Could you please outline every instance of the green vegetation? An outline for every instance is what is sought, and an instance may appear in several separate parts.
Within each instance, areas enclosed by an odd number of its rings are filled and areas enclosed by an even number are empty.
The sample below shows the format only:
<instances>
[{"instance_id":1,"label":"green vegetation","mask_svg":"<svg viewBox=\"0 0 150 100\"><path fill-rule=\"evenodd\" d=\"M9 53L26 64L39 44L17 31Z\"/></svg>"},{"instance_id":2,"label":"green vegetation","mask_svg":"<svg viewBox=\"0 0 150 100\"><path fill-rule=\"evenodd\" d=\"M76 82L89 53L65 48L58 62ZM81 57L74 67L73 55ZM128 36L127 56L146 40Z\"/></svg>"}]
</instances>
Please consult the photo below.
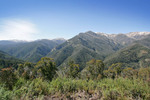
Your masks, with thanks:
<instances>
[{"instance_id":1,"label":"green vegetation","mask_svg":"<svg viewBox=\"0 0 150 100\"><path fill-rule=\"evenodd\" d=\"M30 42L25 42L19 41L21 42L5 41L0 41L0 50L7 52L9 55L10 53L10 55L23 60L33 62L33 63L38 62L41 58L45 56L56 46L64 42L66 40L48 40L44 39L42 40L38 40Z\"/></svg>"},{"instance_id":2,"label":"green vegetation","mask_svg":"<svg viewBox=\"0 0 150 100\"><path fill-rule=\"evenodd\" d=\"M120 63L118 62L124 63L122 64L126 67L138 68L143 67L149 67L150 63L150 49L146 47L139 44L134 44L130 46L118 51L112 55L106 58L105 61L104 61L107 67L114 63Z\"/></svg>"},{"instance_id":3,"label":"green vegetation","mask_svg":"<svg viewBox=\"0 0 150 100\"><path fill-rule=\"evenodd\" d=\"M74 63L74 61L69 61L68 64L67 68L65 70L67 71L65 71L66 73L66 77L73 78L74 78L78 77L79 73L79 65Z\"/></svg>"},{"instance_id":4,"label":"green vegetation","mask_svg":"<svg viewBox=\"0 0 150 100\"><path fill-rule=\"evenodd\" d=\"M16 69L11 68L13 67L7 68L5 68L0 71L0 98L3 100L16 100L21 99L26 100L39 99L43 100L48 99L82 99L86 100L90 99L115 100L149 100L150 98L150 67L135 69L127 67L125 68L122 63L116 63L111 65L110 67L106 68L103 62L104 61L92 59L86 63L86 67L82 71L78 70L80 69L80 65L75 63L72 59L67 64L67 66L62 68L63 69L57 69L56 66L55 62L50 58L45 57L40 60L37 64L33 64L28 62L18 65L20 66Z\"/></svg>"},{"instance_id":5,"label":"green vegetation","mask_svg":"<svg viewBox=\"0 0 150 100\"><path fill-rule=\"evenodd\" d=\"M56 62L57 66L64 66L63 64L67 63L70 59L72 59L81 66L81 69L85 68L86 62L92 59L100 59L104 60L105 57L115 52L121 48L122 47L119 43L115 43L113 40L109 39L105 36L96 34L96 33L89 31L85 33L80 33L80 34L76 36L71 39L70 39L64 43L60 45L59 45L46 56L53 58L54 58L55 62Z\"/></svg>"},{"instance_id":6,"label":"green vegetation","mask_svg":"<svg viewBox=\"0 0 150 100\"><path fill-rule=\"evenodd\" d=\"M15 83L17 80L16 76L13 72L13 71L12 67L8 68L5 68L1 70L0 74L1 78L0 76L0 82L6 85L4 86L10 90L12 90L12 89L15 84Z\"/></svg>"},{"instance_id":7,"label":"green vegetation","mask_svg":"<svg viewBox=\"0 0 150 100\"><path fill-rule=\"evenodd\" d=\"M150 100L150 54L149 35L145 38L139 37L131 38L124 34L120 34L116 36L112 36L108 37L103 34L97 34L90 31L85 33L81 33L73 38L60 45L61 41L41 40L38 41L17 43L7 42L5 46L0 41L0 50L6 51L7 53L0 51L0 99L5 100L40 100L57 99L80 100L132 100ZM30 62L24 62L13 57L8 55L9 54L14 56ZM142 40L137 40L139 38Z\"/></svg>"},{"instance_id":8,"label":"green vegetation","mask_svg":"<svg viewBox=\"0 0 150 100\"><path fill-rule=\"evenodd\" d=\"M95 79L100 79L104 77L103 73L104 69L104 65L103 61L99 60L92 59L92 61L91 59L88 63L87 61L87 67L83 70L82 75L83 75L82 78Z\"/></svg>"},{"instance_id":9,"label":"green vegetation","mask_svg":"<svg viewBox=\"0 0 150 100\"><path fill-rule=\"evenodd\" d=\"M0 91L0 97L4 99L14 99L12 100L20 99L24 99L26 100L38 98L40 99L49 98L56 98L63 99L67 98L72 99L70 98L80 99L91 98L90 95L96 95L92 97L94 97L98 99L111 100L118 100L116 99L125 100L130 100L128 99L134 100L141 99L145 100L149 100L150 96L150 91L149 86L145 83L141 81L137 80L131 80L122 78L114 79L116 80L110 79L104 79L97 81L90 80L88 81L84 80L80 80L64 78L58 78L49 82L43 80L39 78L36 79L27 81L23 79L19 79L15 86L14 87L13 92L4 88L5 87L1 86Z\"/></svg>"},{"instance_id":10,"label":"green vegetation","mask_svg":"<svg viewBox=\"0 0 150 100\"><path fill-rule=\"evenodd\" d=\"M56 73L57 68L56 67L55 62L53 62L53 59L45 57L46 58L41 58L41 59L37 64L35 67L38 69L37 72L38 75L39 73L39 76L43 77L43 78L51 81L55 75Z\"/></svg>"},{"instance_id":11,"label":"green vegetation","mask_svg":"<svg viewBox=\"0 0 150 100\"><path fill-rule=\"evenodd\" d=\"M103 60L106 66L107 67L111 66L114 63L122 63L124 67L140 68L141 67L149 67L150 63L150 36L148 35L144 36L139 35L138 37L130 37L126 34L122 34L107 36L107 34L105 34L101 33L97 34L93 32L89 31L88 32L82 33L70 39L64 43L60 45L58 45L55 49L48 53L48 57L54 58L55 62L56 62L57 66L62 67L66 66L65 64L71 59L75 61L75 63L79 64L80 65L80 69L84 69L86 66L86 62L87 62L92 59L99 59Z\"/></svg>"},{"instance_id":12,"label":"green vegetation","mask_svg":"<svg viewBox=\"0 0 150 100\"><path fill-rule=\"evenodd\" d=\"M0 51L0 70L3 68L9 67L13 66L11 67L17 68L18 65L17 64L24 62L20 60L13 57L2 51Z\"/></svg>"}]
</instances>

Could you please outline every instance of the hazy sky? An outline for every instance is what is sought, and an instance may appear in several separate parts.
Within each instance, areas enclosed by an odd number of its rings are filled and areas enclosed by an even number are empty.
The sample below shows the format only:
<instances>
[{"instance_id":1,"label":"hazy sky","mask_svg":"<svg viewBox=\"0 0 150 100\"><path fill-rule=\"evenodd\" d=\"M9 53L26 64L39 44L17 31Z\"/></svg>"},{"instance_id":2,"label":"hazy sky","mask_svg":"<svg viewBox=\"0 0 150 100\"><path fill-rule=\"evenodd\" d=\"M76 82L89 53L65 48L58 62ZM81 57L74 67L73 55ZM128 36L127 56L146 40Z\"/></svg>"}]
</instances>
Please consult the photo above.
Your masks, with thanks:
<instances>
[{"instance_id":1,"label":"hazy sky","mask_svg":"<svg viewBox=\"0 0 150 100\"><path fill-rule=\"evenodd\" d=\"M49 39L62 37L67 39L72 37L76 35L81 32L89 31L90 30L95 32L116 33L124 33L136 31L150 31L150 0L0 0L0 40L14 39L29 40L40 39L44 38Z\"/></svg>"}]
</instances>

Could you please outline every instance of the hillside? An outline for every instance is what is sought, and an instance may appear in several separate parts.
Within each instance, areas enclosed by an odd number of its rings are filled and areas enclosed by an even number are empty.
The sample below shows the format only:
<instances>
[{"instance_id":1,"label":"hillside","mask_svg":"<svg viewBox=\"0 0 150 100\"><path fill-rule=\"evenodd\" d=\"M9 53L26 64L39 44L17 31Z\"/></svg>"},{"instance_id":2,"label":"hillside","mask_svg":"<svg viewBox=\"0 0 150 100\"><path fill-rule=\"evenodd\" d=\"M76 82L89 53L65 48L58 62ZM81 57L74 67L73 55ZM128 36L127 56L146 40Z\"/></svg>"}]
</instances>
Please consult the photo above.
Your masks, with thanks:
<instances>
[{"instance_id":1,"label":"hillside","mask_svg":"<svg viewBox=\"0 0 150 100\"><path fill-rule=\"evenodd\" d=\"M95 33L91 31L89 31L85 33L80 33L80 34L76 36L62 44L53 49L47 56L50 57L54 58L58 66L65 63L70 59L74 60L75 62L83 66L81 67L84 67L85 63L89 60L94 58L97 59L102 59L102 60L107 56L113 53L121 48L122 46L110 39L105 36L98 34Z\"/></svg>"},{"instance_id":2,"label":"hillside","mask_svg":"<svg viewBox=\"0 0 150 100\"><path fill-rule=\"evenodd\" d=\"M149 48L150 48L150 35L147 35L145 39L144 37L144 39L135 41L135 43L137 43L145 46Z\"/></svg>"},{"instance_id":3,"label":"hillside","mask_svg":"<svg viewBox=\"0 0 150 100\"><path fill-rule=\"evenodd\" d=\"M105 63L107 67L114 63L118 63L119 62L124 64L124 67L131 67L135 68L144 67L149 67L150 63L150 49L140 44L133 44L125 48L120 50L106 58L104 62Z\"/></svg>"},{"instance_id":4,"label":"hillside","mask_svg":"<svg viewBox=\"0 0 150 100\"><path fill-rule=\"evenodd\" d=\"M0 50L4 51L13 56L20 59L32 62L36 62L40 60L40 58L46 56L51 50L52 49L56 46L64 42L66 40L57 40L59 39L53 40L48 40L44 39L42 40L38 40L30 42L24 42L20 41L22 42L18 41L20 42L8 41L0 41Z\"/></svg>"},{"instance_id":5,"label":"hillside","mask_svg":"<svg viewBox=\"0 0 150 100\"><path fill-rule=\"evenodd\" d=\"M18 40L12 41L0 41L0 50L6 52L10 55L15 57L26 61L35 62L39 61L41 57L46 57L44 56L50 57L55 59L57 66L64 66L68 61L72 59L73 60L84 68L85 65L87 61L94 58L95 59L99 59L103 60L110 55L110 59L112 54L120 52L119 50L123 48L130 48L129 46L133 44L134 43L140 44L141 46L150 47L149 42L149 37L150 32L132 32L124 34L120 33L121 34L111 34L96 32L89 31L84 33L80 33L74 37L66 41L62 38L50 40L45 39L28 42L26 41L16 41Z\"/></svg>"},{"instance_id":6,"label":"hillside","mask_svg":"<svg viewBox=\"0 0 150 100\"><path fill-rule=\"evenodd\" d=\"M112 40L120 44L125 46L129 45L134 41L136 40L130 37L126 36L126 34L119 34L111 38Z\"/></svg>"},{"instance_id":7,"label":"hillside","mask_svg":"<svg viewBox=\"0 0 150 100\"><path fill-rule=\"evenodd\" d=\"M136 40L134 41L128 46L120 50L106 58L105 61L104 61L107 67L114 63L120 62L125 64L123 65L129 67L135 67L133 68L140 67L149 67L150 63L150 35L144 36L146 38L143 38L142 36L140 40ZM136 35L136 37L140 37L138 36ZM133 36L133 33L132 34Z\"/></svg>"},{"instance_id":8,"label":"hillside","mask_svg":"<svg viewBox=\"0 0 150 100\"><path fill-rule=\"evenodd\" d=\"M13 67L17 67L17 64L24 62L20 60L13 57L2 51L0 51L0 69L3 68L13 66Z\"/></svg>"},{"instance_id":9,"label":"hillside","mask_svg":"<svg viewBox=\"0 0 150 100\"><path fill-rule=\"evenodd\" d=\"M124 46L127 46L131 44L136 41L142 40L146 38L150 35L150 32L136 32L124 33L114 34L110 34L98 32L95 33L98 34L108 37L107 38L114 40L113 41L118 43Z\"/></svg>"},{"instance_id":10,"label":"hillside","mask_svg":"<svg viewBox=\"0 0 150 100\"><path fill-rule=\"evenodd\" d=\"M118 55L123 52L119 51L120 49L125 48L125 51L127 47L128 48L130 49L130 45L139 41L138 45L139 44L140 44L140 41L143 41L144 43L144 39L146 39L150 33L150 32L132 32L124 34L109 34L97 32L87 31L89 32L81 33L62 44L51 50L53 51L49 52L47 56L50 57L54 58L58 66L66 66L63 64L65 64L71 59L82 66L83 69L87 61L94 58L95 59L99 59L103 60L106 58L106 63L107 61L107 59L111 59L111 54L115 53L114 56L115 55L117 54ZM142 48L138 46L137 48L135 47L134 49L135 51L139 49L141 49ZM110 65L108 64L113 62L113 61L112 61L105 65ZM114 59L114 63L118 61L116 61ZM149 42L148 40L147 44L147 46ZM144 45L142 44L140 45L142 46ZM118 52L119 52L121 53L118 54ZM132 53L131 55L128 56L132 56ZM109 57L107 58L105 57ZM128 52L128 49L127 50ZM134 61L133 62L134 64Z\"/></svg>"}]
</instances>

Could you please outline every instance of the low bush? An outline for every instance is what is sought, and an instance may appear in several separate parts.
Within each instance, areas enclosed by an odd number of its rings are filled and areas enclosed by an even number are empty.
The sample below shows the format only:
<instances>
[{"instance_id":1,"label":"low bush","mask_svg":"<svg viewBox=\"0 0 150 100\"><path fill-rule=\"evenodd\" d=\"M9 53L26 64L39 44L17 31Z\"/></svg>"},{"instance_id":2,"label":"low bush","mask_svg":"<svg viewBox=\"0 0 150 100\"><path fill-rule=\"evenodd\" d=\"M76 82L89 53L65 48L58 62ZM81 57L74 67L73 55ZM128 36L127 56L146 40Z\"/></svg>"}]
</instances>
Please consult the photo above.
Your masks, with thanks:
<instances>
[{"instance_id":1,"label":"low bush","mask_svg":"<svg viewBox=\"0 0 150 100\"><path fill-rule=\"evenodd\" d=\"M118 99L123 100L133 99L134 100L139 99L148 100L150 97L150 86L147 85L149 84L140 80L133 80L122 78L118 78L114 80L112 79L103 79L98 81L90 80L87 81L87 80L63 78L57 78L51 81L46 81L40 78L35 79L31 81L32 80L27 80L20 78L17 82L15 86L12 91L8 90L4 87L1 84L0 91L0 98L2 98L2 100L7 100L14 99L12 100L19 99L23 99L25 100L38 98L42 99L45 97L43 96L48 96L49 98L54 95L64 95L67 97L68 95L72 95L78 92L84 92L88 95L93 95L96 93L101 93L101 98L103 98L105 100L114 100Z\"/></svg>"}]
</instances>

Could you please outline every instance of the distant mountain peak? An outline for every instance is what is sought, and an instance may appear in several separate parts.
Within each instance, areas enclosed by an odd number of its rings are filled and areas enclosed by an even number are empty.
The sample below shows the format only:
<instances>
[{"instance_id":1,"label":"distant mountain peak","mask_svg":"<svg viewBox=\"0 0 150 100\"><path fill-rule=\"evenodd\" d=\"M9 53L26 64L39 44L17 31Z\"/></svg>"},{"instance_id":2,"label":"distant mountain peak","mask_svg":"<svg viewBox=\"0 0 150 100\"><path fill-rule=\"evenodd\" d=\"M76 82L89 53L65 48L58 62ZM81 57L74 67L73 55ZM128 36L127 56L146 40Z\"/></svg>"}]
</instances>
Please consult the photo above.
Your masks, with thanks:
<instances>
[{"instance_id":1,"label":"distant mountain peak","mask_svg":"<svg viewBox=\"0 0 150 100\"><path fill-rule=\"evenodd\" d=\"M31 42L26 40L20 40L14 39L12 40L4 40L2 41L6 41L19 42Z\"/></svg>"},{"instance_id":2,"label":"distant mountain peak","mask_svg":"<svg viewBox=\"0 0 150 100\"><path fill-rule=\"evenodd\" d=\"M96 33L90 30L85 32L86 33Z\"/></svg>"},{"instance_id":3,"label":"distant mountain peak","mask_svg":"<svg viewBox=\"0 0 150 100\"><path fill-rule=\"evenodd\" d=\"M100 32L91 32L91 31L87 33L95 36L98 37L98 36L101 37L105 38L103 37L105 37L114 41L123 45L127 45L131 43L136 40L140 40L146 38L149 34L150 36L150 32L136 32L124 33L112 34ZM84 32L86 33L88 32ZM96 34L98 35L95 35Z\"/></svg>"},{"instance_id":4,"label":"distant mountain peak","mask_svg":"<svg viewBox=\"0 0 150 100\"><path fill-rule=\"evenodd\" d=\"M51 40L62 40L66 41L66 39L62 38L56 38Z\"/></svg>"},{"instance_id":5,"label":"distant mountain peak","mask_svg":"<svg viewBox=\"0 0 150 100\"><path fill-rule=\"evenodd\" d=\"M128 35L126 36L133 37L131 36L142 35L149 35L150 33L150 32L131 32L126 34Z\"/></svg>"},{"instance_id":6,"label":"distant mountain peak","mask_svg":"<svg viewBox=\"0 0 150 100\"><path fill-rule=\"evenodd\" d=\"M131 38L137 39L141 39L147 37L145 36L150 35L150 32L129 32L131 33L127 33L126 35Z\"/></svg>"},{"instance_id":7,"label":"distant mountain peak","mask_svg":"<svg viewBox=\"0 0 150 100\"><path fill-rule=\"evenodd\" d=\"M109 38L115 37L117 34L111 34L100 32L94 32L97 34L105 36Z\"/></svg>"},{"instance_id":8,"label":"distant mountain peak","mask_svg":"<svg viewBox=\"0 0 150 100\"><path fill-rule=\"evenodd\" d=\"M95 32L96 34L105 36L109 38L115 38L117 36L121 35L125 35L130 38L140 40L138 39L143 39L144 38L148 35L150 35L150 32L135 32L125 33L127 34L123 33L115 34L111 34L100 32Z\"/></svg>"}]
</instances>

